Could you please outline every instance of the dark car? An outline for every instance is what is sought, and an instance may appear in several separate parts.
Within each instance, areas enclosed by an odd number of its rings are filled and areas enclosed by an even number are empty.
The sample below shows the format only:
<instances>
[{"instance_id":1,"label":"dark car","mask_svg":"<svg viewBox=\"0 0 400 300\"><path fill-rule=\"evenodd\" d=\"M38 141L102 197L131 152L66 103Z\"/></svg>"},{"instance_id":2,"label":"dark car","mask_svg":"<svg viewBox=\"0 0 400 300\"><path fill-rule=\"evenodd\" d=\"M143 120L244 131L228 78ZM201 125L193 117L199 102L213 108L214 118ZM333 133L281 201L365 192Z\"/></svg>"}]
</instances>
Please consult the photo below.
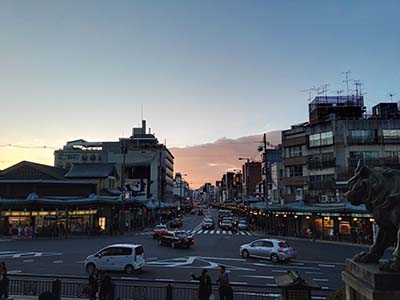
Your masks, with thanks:
<instances>
[{"instance_id":1,"label":"dark car","mask_svg":"<svg viewBox=\"0 0 400 300\"><path fill-rule=\"evenodd\" d=\"M215 229L215 225L213 220L211 219L204 219L202 223L202 229L205 230L210 230Z\"/></svg>"},{"instance_id":2,"label":"dark car","mask_svg":"<svg viewBox=\"0 0 400 300\"><path fill-rule=\"evenodd\" d=\"M203 209L199 209L198 212L199 217L200 216L204 215L204 213Z\"/></svg>"},{"instance_id":3,"label":"dark car","mask_svg":"<svg viewBox=\"0 0 400 300\"><path fill-rule=\"evenodd\" d=\"M167 234L160 236L159 241L159 245L164 246L169 246L173 248L179 247L182 248L188 248L194 245L195 241L192 236L190 236L185 232L187 231L169 231Z\"/></svg>"},{"instance_id":4,"label":"dark car","mask_svg":"<svg viewBox=\"0 0 400 300\"><path fill-rule=\"evenodd\" d=\"M220 224L220 228L224 230L231 230L233 227L233 225L231 221L229 220L225 220Z\"/></svg>"},{"instance_id":5,"label":"dark car","mask_svg":"<svg viewBox=\"0 0 400 300\"><path fill-rule=\"evenodd\" d=\"M172 220L169 225L170 225L171 228L179 228L183 226L183 220L180 218L176 218Z\"/></svg>"}]
</instances>

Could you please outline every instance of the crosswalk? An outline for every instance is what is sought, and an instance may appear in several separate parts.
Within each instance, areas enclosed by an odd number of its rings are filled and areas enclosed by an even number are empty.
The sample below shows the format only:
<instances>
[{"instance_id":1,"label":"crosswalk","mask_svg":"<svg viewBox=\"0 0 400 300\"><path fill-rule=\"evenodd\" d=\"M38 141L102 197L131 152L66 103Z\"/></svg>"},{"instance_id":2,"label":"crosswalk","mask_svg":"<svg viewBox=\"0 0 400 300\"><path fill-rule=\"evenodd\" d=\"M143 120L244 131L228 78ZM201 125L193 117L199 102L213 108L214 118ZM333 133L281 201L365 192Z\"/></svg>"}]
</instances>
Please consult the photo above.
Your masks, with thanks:
<instances>
[{"instance_id":1,"label":"crosswalk","mask_svg":"<svg viewBox=\"0 0 400 300\"><path fill-rule=\"evenodd\" d=\"M250 231L239 231L235 233L232 233L232 231L226 230L209 230L196 229L192 230L186 230L187 235L223 235L242 236L254 236L257 235ZM134 235L151 235L152 233L148 231L144 232L137 233Z\"/></svg>"},{"instance_id":2,"label":"crosswalk","mask_svg":"<svg viewBox=\"0 0 400 300\"><path fill-rule=\"evenodd\" d=\"M250 236L254 236L254 234L252 232L248 231L239 231L235 233L232 233L232 231L226 230L205 230L199 229L201 230L191 230L185 231L189 234L192 235L235 235Z\"/></svg>"}]
</instances>

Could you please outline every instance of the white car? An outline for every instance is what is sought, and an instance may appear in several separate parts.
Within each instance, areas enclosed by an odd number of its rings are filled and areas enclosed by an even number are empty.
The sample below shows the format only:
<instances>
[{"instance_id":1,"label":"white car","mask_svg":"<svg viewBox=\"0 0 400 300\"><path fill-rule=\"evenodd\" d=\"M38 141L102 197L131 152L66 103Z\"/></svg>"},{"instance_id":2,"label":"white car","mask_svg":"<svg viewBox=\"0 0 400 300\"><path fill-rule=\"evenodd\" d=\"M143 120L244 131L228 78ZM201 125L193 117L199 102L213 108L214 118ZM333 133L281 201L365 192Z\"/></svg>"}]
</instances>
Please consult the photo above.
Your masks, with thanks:
<instances>
[{"instance_id":1,"label":"white car","mask_svg":"<svg viewBox=\"0 0 400 300\"><path fill-rule=\"evenodd\" d=\"M296 254L295 250L291 247L289 245L286 241L273 239L261 239L252 242L248 244L240 245L240 254L243 258L254 257L270 259L274 263L281 261L288 261L292 259L296 258Z\"/></svg>"},{"instance_id":2,"label":"white car","mask_svg":"<svg viewBox=\"0 0 400 300\"><path fill-rule=\"evenodd\" d=\"M142 245L130 244L113 244L115 245L110 245L87 257L84 263L86 271L89 273L93 272L94 269L116 271L123 271L128 274L131 274L143 268L145 261L144 250Z\"/></svg>"}]
</instances>

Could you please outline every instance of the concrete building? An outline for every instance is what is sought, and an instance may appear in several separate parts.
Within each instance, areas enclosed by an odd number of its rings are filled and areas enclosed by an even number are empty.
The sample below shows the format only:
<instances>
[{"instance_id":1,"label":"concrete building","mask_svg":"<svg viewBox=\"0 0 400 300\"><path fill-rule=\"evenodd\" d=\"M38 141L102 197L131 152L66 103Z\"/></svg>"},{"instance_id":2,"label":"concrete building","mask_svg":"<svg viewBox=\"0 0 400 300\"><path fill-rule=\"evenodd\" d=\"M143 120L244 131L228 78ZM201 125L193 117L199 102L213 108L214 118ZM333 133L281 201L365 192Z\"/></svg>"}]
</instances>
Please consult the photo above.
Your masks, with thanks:
<instances>
[{"instance_id":1,"label":"concrete building","mask_svg":"<svg viewBox=\"0 0 400 300\"><path fill-rule=\"evenodd\" d=\"M282 197L283 192L282 181L284 170L282 161L278 161L273 163L270 168L271 180L269 185L268 194L268 198L271 203L278 204L282 203L283 198Z\"/></svg>"},{"instance_id":2,"label":"concrete building","mask_svg":"<svg viewBox=\"0 0 400 300\"><path fill-rule=\"evenodd\" d=\"M351 177L356 166L359 161L371 167L376 166L400 167L400 119L397 104L393 103L381 103L373 107L373 115L366 115L362 96L344 97L317 97L310 105L310 122L293 126L288 130L282 131L282 140L284 156L283 164L285 169L282 183L284 187L284 197L287 202L303 199L310 203L332 203L345 201L343 195L347 187L347 180Z\"/></svg>"},{"instance_id":3,"label":"concrete building","mask_svg":"<svg viewBox=\"0 0 400 300\"><path fill-rule=\"evenodd\" d=\"M247 161L242 167L242 174L243 172L242 180L242 184L243 192L246 196L247 197L251 196L255 196L259 182L261 181L261 162L253 162Z\"/></svg>"},{"instance_id":4,"label":"concrete building","mask_svg":"<svg viewBox=\"0 0 400 300\"><path fill-rule=\"evenodd\" d=\"M189 195L190 190L189 185L189 183L185 181L181 173L179 173L179 172L175 174L173 192L175 198L180 199L186 199Z\"/></svg>"},{"instance_id":5,"label":"concrete building","mask_svg":"<svg viewBox=\"0 0 400 300\"><path fill-rule=\"evenodd\" d=\"M143 199L150 199L173 200L173 171L174 157L165 145L159 143L157 138L150 131L146 134L146 121L142 120L142 127L137 128L133 128L132 136L128 138L120 138L119 141L109 142L88 142L82 139L69 142L61 149L55 151L55 166L70 169L72 165L78 163L82 164L87 163L114 163L118 175L117 186L133 194L136 198Z\"/></svg>"}]
</instances>

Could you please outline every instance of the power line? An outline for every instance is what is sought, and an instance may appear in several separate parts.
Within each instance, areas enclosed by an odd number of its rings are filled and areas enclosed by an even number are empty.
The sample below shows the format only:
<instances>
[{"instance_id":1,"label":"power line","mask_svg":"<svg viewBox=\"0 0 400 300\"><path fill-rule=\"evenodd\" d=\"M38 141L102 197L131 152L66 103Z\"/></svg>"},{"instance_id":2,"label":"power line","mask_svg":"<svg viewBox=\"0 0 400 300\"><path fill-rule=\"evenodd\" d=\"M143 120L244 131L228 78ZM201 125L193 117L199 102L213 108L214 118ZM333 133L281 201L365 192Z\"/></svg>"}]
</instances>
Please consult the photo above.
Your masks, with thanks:
<instances>
[{"instance_id":1,"label":"power line","mask_svg":"<svg viewBox=\"0 0 400 300\"><path fill-rule=\"evenodd\" d=\"M59 147L43 145L44 146L31 146L25 145L7 144L2 144L4 145L0 145L0 148L8 148L6 147L12 148L29 149L51 149L55 150L60 148Z\"/></svg>"}]
</instances>

